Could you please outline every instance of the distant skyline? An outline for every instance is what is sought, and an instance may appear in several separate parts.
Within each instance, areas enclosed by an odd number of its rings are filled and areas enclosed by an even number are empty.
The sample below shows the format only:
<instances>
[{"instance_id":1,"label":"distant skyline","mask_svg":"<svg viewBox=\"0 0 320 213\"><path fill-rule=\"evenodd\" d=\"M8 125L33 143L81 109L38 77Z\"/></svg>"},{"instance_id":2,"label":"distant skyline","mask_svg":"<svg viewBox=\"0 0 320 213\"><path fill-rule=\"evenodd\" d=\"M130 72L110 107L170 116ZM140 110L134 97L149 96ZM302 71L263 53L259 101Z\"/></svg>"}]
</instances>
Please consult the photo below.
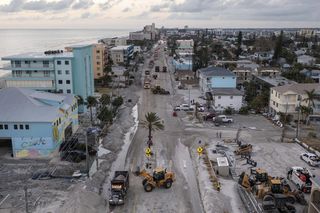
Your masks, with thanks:
<instances>
[{"instance_id":1,"label":"distant skyline","mask_svg":"<svg viewBox=\"0 0 320 213\"><path fill-rule=\"evenodd\" d=\"M209 28L306 28L311 27L316 28L320 27L320 0L205 0L94 0L0 0L0 29L18 29L23 28L30 29L52 29L50 28L72 29L140 29L145 25L154 22L158 28L162 26L169 27L178 27L183 28L186 24L190 27Z\"/></svg>"}]
</instances>

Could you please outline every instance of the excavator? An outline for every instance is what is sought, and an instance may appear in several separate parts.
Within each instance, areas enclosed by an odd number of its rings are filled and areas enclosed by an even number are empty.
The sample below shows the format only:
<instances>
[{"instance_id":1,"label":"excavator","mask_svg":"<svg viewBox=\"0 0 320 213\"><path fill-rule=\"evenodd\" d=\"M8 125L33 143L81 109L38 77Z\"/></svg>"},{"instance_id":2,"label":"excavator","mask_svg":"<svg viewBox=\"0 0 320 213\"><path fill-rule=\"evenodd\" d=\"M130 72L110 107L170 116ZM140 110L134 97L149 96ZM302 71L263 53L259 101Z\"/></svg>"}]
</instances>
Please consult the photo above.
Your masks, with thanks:
<instances>
[{"instance_id":1,"label":"excavator","mask_svg":"<svg viewBox=\"0 0 320 213\"><path fill-rule=\"evenodd\" d=\"M244 171L240 176L238 182L239 184L255 195L258 199L262 199L262 206L264 210L272 210L276 209L289 212L294 212L294 206L288 204L293 204L297 202L305 206L307 203L302 192L296 191L292 191L290 187L284 178L274 177L269 176L265 170L260 168L251 169L251 174L249 177Z\"/></svg>"},{"instance_id":2,"label":"excavator","mask_svg":"<svg viewBox=\"0 0 320 213\"><path fill-rule=\"evenodd\" d=\"M175 174L172 172L168 172L167 169L165 169L161 167L155 168L152 175L149 173L144 169L141 172L138 166L136 173L135 171L135 175L138 176L143 177L142 185L143 185L145 191L147 192L151 192L154 188L159 187L163 187L167 189L171 188L172 184L175 180Z\"/></svg>"},{"instance_id":3,"label":"excavator","mask_svg":"<svg viewBox=\"0 0 320 213\"><path fill-rule=\"evenodd\" d=\"M252 150L252 145L250 144L242 144L244 145L240 145L238 149L233 152L237 155L247 155L251 154Z\"/></svg>"}]
</instances>

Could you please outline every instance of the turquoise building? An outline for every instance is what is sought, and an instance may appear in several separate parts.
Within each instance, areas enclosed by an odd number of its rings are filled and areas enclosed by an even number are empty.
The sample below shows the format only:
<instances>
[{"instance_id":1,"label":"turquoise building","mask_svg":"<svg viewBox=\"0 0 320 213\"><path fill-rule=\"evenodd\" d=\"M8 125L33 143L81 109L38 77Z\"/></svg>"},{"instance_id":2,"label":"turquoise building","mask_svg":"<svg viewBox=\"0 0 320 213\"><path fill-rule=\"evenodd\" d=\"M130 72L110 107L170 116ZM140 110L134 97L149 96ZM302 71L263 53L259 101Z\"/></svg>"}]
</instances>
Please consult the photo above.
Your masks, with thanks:
<instances>
[{"instance_id":1,"label":"turquoise building","mask_svg":"<svg viewBox=\"0 0 320 213\"><path fill-rule=\"evenodd\" d=\"M56 150L62 142L72 136L73 133L77 130L79 125L78 118L78 111L77 100L73 94L55 94L23 88L18 88L13 87L9 88L0 89L0 104L1 108L0 113L0 148L6 147L12 153L13 157L21 158L28 157L47 157Z\"/></svg>"}]
</instances>

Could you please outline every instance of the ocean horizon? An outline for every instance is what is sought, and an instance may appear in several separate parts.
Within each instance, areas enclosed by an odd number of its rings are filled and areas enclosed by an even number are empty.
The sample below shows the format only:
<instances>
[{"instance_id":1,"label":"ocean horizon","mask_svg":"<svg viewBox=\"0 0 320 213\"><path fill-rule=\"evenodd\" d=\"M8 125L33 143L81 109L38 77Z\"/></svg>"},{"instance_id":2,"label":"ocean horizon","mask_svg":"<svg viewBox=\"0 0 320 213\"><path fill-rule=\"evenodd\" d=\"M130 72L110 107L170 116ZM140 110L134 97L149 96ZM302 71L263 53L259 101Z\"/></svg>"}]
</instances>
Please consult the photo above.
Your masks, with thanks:
<instances>
[{"instance_id":1,"label":"ocean horizon","mask_svg":"<svg viewBox=\"0 0 320 213\"><path fill-rule=\"evenodd\" d=\"M40 52L53 49L64 49L64 47L77 44L96 43L99 39L111 37L122 36L129 36L129 31L135 31L135 29L58 29L26 29L0 29L0 58L7 56L23 53L32 52ZM0 68L8 62L0 60ZM0 76L8 72L0 69Z\"/></svg>"}]
</instances>

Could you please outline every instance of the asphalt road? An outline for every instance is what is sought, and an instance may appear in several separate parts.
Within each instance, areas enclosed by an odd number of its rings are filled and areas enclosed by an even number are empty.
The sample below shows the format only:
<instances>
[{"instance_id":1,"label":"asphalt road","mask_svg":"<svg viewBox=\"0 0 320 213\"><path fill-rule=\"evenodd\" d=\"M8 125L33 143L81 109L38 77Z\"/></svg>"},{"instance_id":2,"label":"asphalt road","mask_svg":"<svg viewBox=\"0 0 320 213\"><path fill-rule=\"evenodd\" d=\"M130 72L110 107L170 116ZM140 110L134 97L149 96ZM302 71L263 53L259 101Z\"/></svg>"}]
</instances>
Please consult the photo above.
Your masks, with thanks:
<instances>
[{"instance_id":1,"label":"asphalt road","mask_svg":"<svg viewBox=\"0 0 320 213\"><path fill-rule=\"evenodd\" d=\"M152 149L155 154L155 161L152 167L160 166L173 171L176 176L176 180L170 189L156 188L151 192L145 192L142 185L142 178L134 176L131 172L129 192L124 205L115 207L110 210L113 212L137 212L141 213L146 212L199 212L203 212L202 203L200 199L198 186L189 152L188 150L180 141L187 136L185 132L183 123L175 117L172 117L173 104L177 98L174 94L171 79L172 70L170 70L171 66L167 66L165 57L164 44L157 47L159 54L158 58L155 62L155 65L159 65L161 72L164 65L169 68L168 73L158 72L158 76L157 80L153 80L152 85L156 84L170 91L171 95L155 95L148 89L142 89L138 92L140 97L138 107L139 121L143 120L146 112L156 112L159 117L163 119L165 127L165 131L158 131L153 133L153 141L154 145ZM143 127L139 126L127 154L127 158L125 164L125 168L134 171L138 165L142 169L147 159L144 154L146 146L148 132ZM143 69L143 76L145 69L149 70L148 63L150 59L146 59ZM151 72L151 76L155 73L153 68Z\"/></svg>"}]
</instances>

